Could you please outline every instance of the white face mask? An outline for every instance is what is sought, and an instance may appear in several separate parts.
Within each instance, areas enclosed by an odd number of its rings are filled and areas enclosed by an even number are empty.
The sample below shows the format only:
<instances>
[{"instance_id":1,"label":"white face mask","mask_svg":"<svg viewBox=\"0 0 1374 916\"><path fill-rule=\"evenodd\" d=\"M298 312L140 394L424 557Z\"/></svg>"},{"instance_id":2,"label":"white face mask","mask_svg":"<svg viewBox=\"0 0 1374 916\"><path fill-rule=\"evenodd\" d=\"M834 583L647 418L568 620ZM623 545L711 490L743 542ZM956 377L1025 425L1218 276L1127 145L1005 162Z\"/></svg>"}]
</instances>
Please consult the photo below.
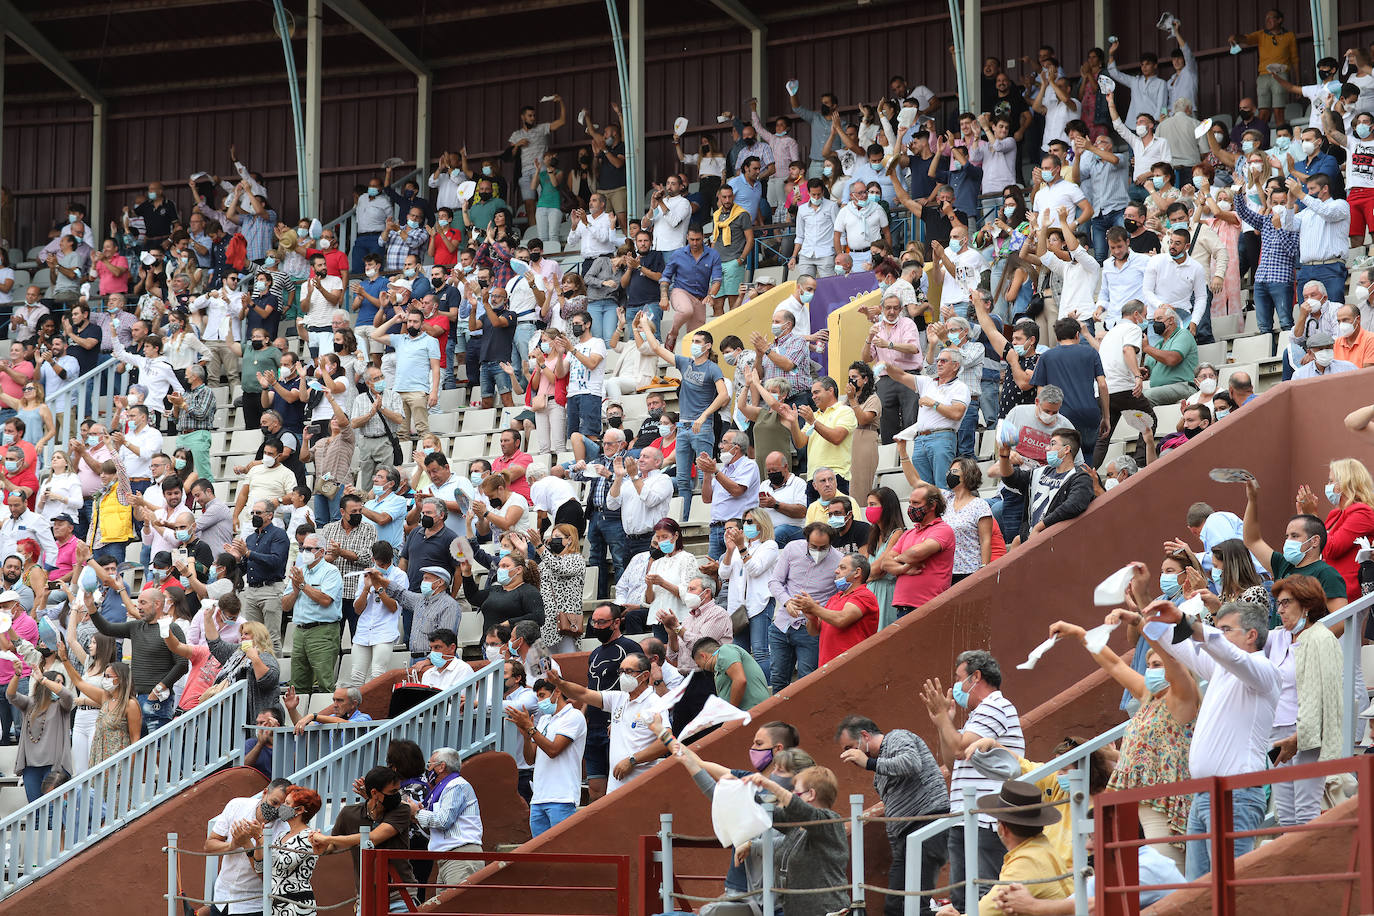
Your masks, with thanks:
<instances>
[{"instance_id":1,"label":"white face mask","mask_svg":"<svg viewBox=\"0 0 1374 916\"><path fill-rule=\"evenodd\" d=\"M1314 360L1319 367L1326 368L1330 366L1334 360L1334 351L1331 349L1324 349L1314 353Z\"/></svg>"},{"instance_id":2,"label":"white face mask","mask_svg":"<svg viewBox=\"0 0 1374 916\"><path fill-rule=\"evenodd\" d=\"M1038 420L1042 425L1049 426L1055 419L1057 414L1051 413L1037 409L1036 415Z\"/></svg>"},{"instance_id":3,"label":"white face mask","mask_svg":"<svg viewBox=\"0 0 1374 916\"><path fill-rule=\"evenodd\" d=\"M1214 378L1204 378L1199 383L1199 389L1203 394L1210 395L1214 393L1217 388L1218 380Z\"/></svg>"},{"instance_id":4,"label":"white face mask","mask_svg":"<svg viewBox=\"0 0 1374 916\"><path fill-rule=\"evenodd\" d=\"M264 455L263 462L264 467L269 468L269 469L275 467L277 460L276 456L268 455Z\"/></svg>"},{"instance_id":5,"label":"white face mask","mask_svg":"<svg viewBox=\"0 0 1374 916\"><path fill-rule=\"evenodd\" d=\"M1352 300L1354 305L1359 306L1363 306L1368 300L1370 293L1370 287L1358 284L1352 288Z\"/></svg>"},{"instance_id":6,"label":"white face mask","mask_svg":"<svg viewBox=\"0 0 1374 916\"><path fill-rule=\"evenodd\" d=\"M1338 323L1337 328L1337 337L1344 338L1351 336L1355 331L1355 325L1353 322L1343 321Z\"/></svg>"}]
</instances>

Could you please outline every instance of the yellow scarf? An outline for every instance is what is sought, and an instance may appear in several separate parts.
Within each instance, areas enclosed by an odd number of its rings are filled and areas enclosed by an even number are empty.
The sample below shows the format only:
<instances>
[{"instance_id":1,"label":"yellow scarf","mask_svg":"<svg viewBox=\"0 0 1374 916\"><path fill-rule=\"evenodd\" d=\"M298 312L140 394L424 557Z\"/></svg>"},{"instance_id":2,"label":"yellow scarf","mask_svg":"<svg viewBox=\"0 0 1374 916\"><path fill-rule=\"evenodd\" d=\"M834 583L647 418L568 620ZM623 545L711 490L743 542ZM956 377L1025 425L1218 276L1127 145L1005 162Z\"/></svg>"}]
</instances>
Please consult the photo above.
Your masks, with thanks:
<instances>
[{"instance_id":1,"label":"yellow scarf","mask_svg":"<svg viewBox=\"0 0 1374 916\"><path fill-rule=\"evenodd\" d=\"M741 214L747 215L747 211L738 204L734 204L731 211L726 219L722 221L721 216L722 208L718 208L713 214L713 220L714 226L711 245L715 248L718 241L727 247L731 245L731 231L730 224Z\"/></svg>"}]
</instances>

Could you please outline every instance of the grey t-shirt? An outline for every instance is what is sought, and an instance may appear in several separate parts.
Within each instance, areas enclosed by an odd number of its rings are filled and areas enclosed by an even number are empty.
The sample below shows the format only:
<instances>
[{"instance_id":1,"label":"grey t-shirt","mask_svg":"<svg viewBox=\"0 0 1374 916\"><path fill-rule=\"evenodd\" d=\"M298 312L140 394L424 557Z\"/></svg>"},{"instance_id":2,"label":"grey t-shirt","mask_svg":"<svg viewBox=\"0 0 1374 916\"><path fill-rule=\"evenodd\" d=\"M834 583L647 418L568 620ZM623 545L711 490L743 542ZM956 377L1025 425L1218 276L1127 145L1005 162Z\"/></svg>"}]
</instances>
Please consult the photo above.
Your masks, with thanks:
<instances>
[{"instance_id":1,"label":"grey t-shirt","mask_svg":"<svg viewBox=\"0 0 1374 916\"><path fill-rule=\"evenodd\" d=\"M1019 446L1017 450L1025 460L1021 467L1031 469L1041 466L1044 462L1033 457L1037 452L1026 435L1027 430L1046 439L1057 430L1074 430L1075 428L1060 411L1049 424L1042 423L1038 416L1039 410L1035 403L1016 406L1008 413L1005 421L1021 432L1022 438L1027 440L1027 449L1023 452ZM1084 458L1081 450L1075 461L1082 462ZM1006 489L1007 485L1003 482L998 490Z\"/></svg>"},{"instance_id":2,"label":"grey t-shirt","mask_svg":"<svg viewBox=\"0 0 1374 916\"><path fill-rule=\"evenodd\" d=\"M737 216L735 220L730 224L730 240L728 246L724 241L725 234L723 228L721 233L712 244L723 262L738 259L744 248L746 240L746 235L745 231L751 227L751 219L746 211Z\"/></svg>"},{"instance_id":3,"label":"grey t-shirt","mask_svg":"<svg viewBox=\"0 0 1374 916\"><path fill-rule=\"evenodd\" d=\"M527 140L528 144L520 148L521 166L522 172L528 172L535 171L539 168L549 144L550 127L549 123L540 123L531 128L521 128L513 132L510 136L509 141L512 145L521 140Z\"/></svg>"}]
</instances>

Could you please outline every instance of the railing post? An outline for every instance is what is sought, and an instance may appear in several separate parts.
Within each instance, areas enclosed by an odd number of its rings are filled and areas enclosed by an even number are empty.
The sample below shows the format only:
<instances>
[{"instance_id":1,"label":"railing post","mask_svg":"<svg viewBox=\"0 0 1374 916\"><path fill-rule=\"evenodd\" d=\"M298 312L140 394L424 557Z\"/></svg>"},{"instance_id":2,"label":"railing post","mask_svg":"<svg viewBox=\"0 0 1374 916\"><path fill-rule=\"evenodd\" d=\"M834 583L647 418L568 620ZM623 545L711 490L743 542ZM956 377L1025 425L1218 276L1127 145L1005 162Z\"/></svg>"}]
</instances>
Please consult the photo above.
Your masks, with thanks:
<instances>
[{"instance_id":1,"label":"railing post","mask_svg":"<svg viewBox=\"0 0 1374 916\"><path fill-rule=\"evenodd\" d=\"M923 853L923 842L917 839L915 830L902 840L906 846L904 890L909 894L916 890L926 890L921 884L921 864ZM919 916L927 898L916 896L906 896L903 901L903 916Z\"/></svg>"},{"instance_id":2,"label":"railing post","mask_svg":"<svg viewBox=\"0 0 1374 916\"><path fill-rule=\"evenodd\" d=\"M262 868L262 884L263 914L273 913L272 888L272 867L271 863L272 853L272 843L268 838L269 830L265 830L263 834L262 849L263 853Z\"/></svg>"},{"instance_id":3,"label":"railing post","mask_svg":"<svg viewBox=\"0 0 1374 916\"><path fill-rule=\"evenodd\" d=\"M774 876L774 846L772 825L774 805L770 802L765 802L764 807L769 819L769 826L764 832L762 838L762 912L767 916L771 916L775 913Z\"/></svg>"},{"instance_id":4,"label":"railing post","mask_svg":"<svg viewBox=\"0 0 1374 916\"><path fill-rule=\"evenodd\" d=\"M359 892L359 905L361 916L367 916L367 894L370 889L374 895L372 908L374 912L386 913L389 908L389 893L384 883L379 887L372 887L373 882L368 880L367 868L369 864L373 865L376 872L375 862L369 863L369 858L365 852L373 848L369 840L370 828L364 823L360 828L359 880L358 884ZM381 909L377 909L378 901L377 897L380 897ZM434 873L437 875L437 866Z\"/></svg>"},{"instance_id":5,"label":"railing post","mask_svg":"<svg viewBox=\"0 0 1374 916\"><path fill-rule=\"evenodd\" d=\"M974 789L965 786L963 790L965 892L965 912L976 911L978 900L978 836L977 832L979 823L976 811L976 794Z\"/></svg>"},{"instance_id":6,"label":"railing post","mask_svg":"<svg viewBox=\"0 0 1374 916\"><path fill-rule=\"evenodd\" d=\"M860 794L851 794L849 798L850 804L851 876L851 900L855 908L862 908L865 900L863 824L862 820L864 796Z\"/></svg>"},{"instance_id":7,"label":"railing post","mask_svg":"<svg viewBox=\"0 0 1374 916\"><path fill-rule=\"evenodd\" d=\"M1356 775L1360 789L1357 796L1357 831L1356 854L1360 878L1357 890L1359 902L1358 912L1367 913L1374 912L1374 846L1368 839L1374 836L1374 788L1374 758L1362 754L1357 761Z\"/></svg>"},{"instance_id":8,"label":"railing post","mask_svg":"<svg viewBox=\"0 0 1374 916\"><path fill-rule=\"evenodd\" d=\"M659 831L661 862L661 896L664 912L669 912L673 910L673 862L672 831L673 817L671 813L660 814L660 833Z\"/></svg>"},{"instance_id":9,"label":"railing post","mask_svg":"<svg viewBox=\"0 0 1374 916\"><path fill-rule=\"evenodd\" d=\"M1087 853L1087 839L1093 831L1092 822L1089 818L1089 766L1086 760L1069 771L1070 801L1065 816L1071 819L1073 890L1076 913L1088 913L1088 900L1085 875L1088 862Z\"/></svg>"},{"instance_id":10,"label":"railing post","mask_svg":"<svg viewBox=\"0 0 1374 916\"><path fill-rule=\"evenodd\" d=\"M1356 625L1361 615L1357 613L1346 621L1340 638L1343 666L1343 678L1342 683L1345 694L1343 705L1342 738L1342 757L1353 757L1355 731L1357 718L1361 710L1356 708L1356 703L1353 694L1356 660L1362 635L1362 628L1357 629Z\"/></svg>"},{"instance_id":11,"label":"railing post","mask_svg":"<svg viewBox=\"0 0 1374 916\"><path fill-rule=\"evenodd\" d=\"M169 916L177 916L178 908L178 894L179 888L178 875L177 846L178 834L170 831L167 835L168 865L168 907L167 912Z\"/></svg>"},{"instance_id":12,"label":"railing post","mask_svg":"<svg viewBox=\"0 0 1374 916\"><path fill-rule=\"evenodd\" d=\"M1210 804L1212 852L1211 871L1213 882L1213 911L1216 916L1235 916L1235 887L1233 882L1235 875L1234 842L1226 836L1233 829L1233 806L1230 790L1226 789L1220 777L1213 777Z\"/></svg>"}]
</instances>

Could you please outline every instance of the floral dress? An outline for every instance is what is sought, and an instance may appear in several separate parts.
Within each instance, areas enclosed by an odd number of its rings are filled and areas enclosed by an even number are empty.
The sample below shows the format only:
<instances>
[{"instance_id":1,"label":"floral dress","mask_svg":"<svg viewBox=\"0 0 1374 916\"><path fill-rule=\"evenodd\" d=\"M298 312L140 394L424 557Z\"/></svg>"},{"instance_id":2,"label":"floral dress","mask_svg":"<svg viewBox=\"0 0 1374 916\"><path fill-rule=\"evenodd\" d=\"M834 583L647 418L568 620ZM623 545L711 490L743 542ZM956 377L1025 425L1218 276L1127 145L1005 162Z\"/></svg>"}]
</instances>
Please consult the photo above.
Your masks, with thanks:
<instances>
[{"instance_id":1,"label":"floral dress","mask_svg":"<svg viewBox=\"0 0 1374 916\"><path fill-rule=\"evenodd\" d=\"M982 569L981 540L979 528L981 519L992 515L989 504L981 497L975 497L959 508L955 508L953 492L941 489L947 502L947 509L943 519L954 531L956 540L952 574L957 575L967 575Z\"/></svg>"},{"instance_id":2,"label":"floral dress","mask_svg":"<svg viewBox=\"0 0 1374 916\"><path fill-rule=\"evenodd\" d=\"M306 829L280 840L272 850L272 916L316 916L316 902L311 880L318 858L313 852L309 839L310 831Z\"/></svg>"},{"instance_id":3,"label":"floral dress","mask_svg":"<svg viewBox=\"0 0 1374 916\"><path fill-rule=\"evenodd\" d=\"M107 702L100 707L91 739L89 765L93 767L128 747L132 742L130 735L129 722L124 709L114 702Z\"/></svg>"},{"instance_id":4,"label":"floral dress","mask_svg":"<svg viewBox=\"0 0 1374 916\"><path fill-rule=\"evenodd\" d=\"M1153 696L1143 704L1129 721L1122 741L1120 760L1108 783L1108 790L1121 790L1189 780L1188 754L1193 734L1193 723L1181 724L1173 717L1162 697ZM1185 834L1192 795L1179 795L1152 799L1145 803L1167 816L1171 832Z\"/></svg>"}]
</instances>

